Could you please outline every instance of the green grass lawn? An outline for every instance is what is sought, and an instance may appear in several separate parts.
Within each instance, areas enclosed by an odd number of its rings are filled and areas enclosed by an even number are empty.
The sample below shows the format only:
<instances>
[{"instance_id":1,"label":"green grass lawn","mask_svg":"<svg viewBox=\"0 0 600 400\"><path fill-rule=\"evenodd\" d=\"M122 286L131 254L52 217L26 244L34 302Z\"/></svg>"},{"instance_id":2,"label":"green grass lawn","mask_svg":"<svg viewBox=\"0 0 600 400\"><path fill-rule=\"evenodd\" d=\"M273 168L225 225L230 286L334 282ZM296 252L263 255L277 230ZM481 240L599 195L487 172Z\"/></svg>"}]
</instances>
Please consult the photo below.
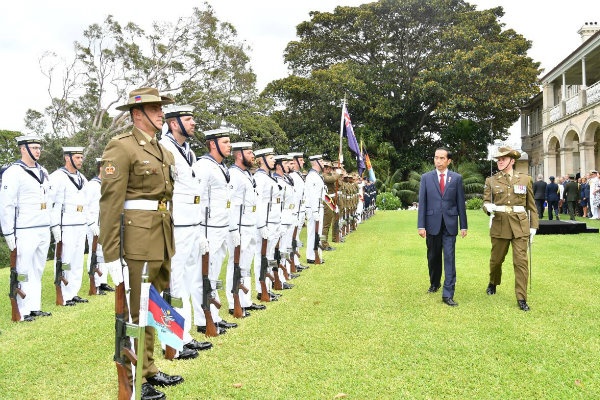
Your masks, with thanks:
<instances>
[{"instance_id":1,"label":"green grass lawn","mask_svg":"<svg viewBox=\"0 0 600 400\"><path fill-rule=\"evenodd\" d=\"M600 397L598 313L600 302L598 291L600 271L598 234L536 236L533 246L533 275L528 300L532 310L526 313L517 309L510 252L505 263L503 282L495 296L487 296L489 250L488 219L482 211L469 211L470 232L465 239L457 238L457 282L455 298L460 307L452 308L441 303L441 293L426 294L429 287L424 240L417 235L415 211L379 211L333 251L325 253L326 264L305 270L278 302L268 304L266 311L256 311L225 335L211 339L215 347L194 360L170 362L163 359L157 344L157 364L164 372L184 375L186 383L165 390L169 399L332 399L345 396L350 399L592 399ZM0 304L0 399L111 399L116 397L116 371L112 359L114 348L113 295L95 297L87 304L70 307L55 307L52 268L49 262L44 275L43 306L54 315L31 323L11 323L8 295ZM8 292L8 268L0 269L0 286ZM600 227L600 221L586 221L590 227ZM224 304L221 315L232 321ZM81 295L87 297L86 279ZM206 340L202 335L194 332L195 339Z\"/></svg>"}]
</instances>

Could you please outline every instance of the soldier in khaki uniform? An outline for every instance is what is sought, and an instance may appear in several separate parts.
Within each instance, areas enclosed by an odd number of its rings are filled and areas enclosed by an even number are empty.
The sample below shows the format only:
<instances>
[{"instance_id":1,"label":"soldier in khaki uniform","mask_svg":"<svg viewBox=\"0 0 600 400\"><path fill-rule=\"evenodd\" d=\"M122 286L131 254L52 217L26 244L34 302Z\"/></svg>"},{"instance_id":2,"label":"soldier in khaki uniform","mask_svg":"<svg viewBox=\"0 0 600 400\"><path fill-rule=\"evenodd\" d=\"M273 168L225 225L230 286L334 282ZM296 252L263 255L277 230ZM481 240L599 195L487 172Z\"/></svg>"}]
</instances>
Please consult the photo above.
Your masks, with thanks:
<instances>
[{"instance_id":1,"label":"soldier in khaki uniform","mask_svg":"<svg viewBox=\"0 0 600 400\"><path fill-rule=\"evenodd\" d=\"M490 280L486 291L488 295L496 294L496 286L501 284L502 264L508 251L509 245L512 245L515 280L515 291L518 305L521 310L526 311L530 309L527 303L528 261L527 254L528 240L532 241L539 225L537 211L533 195L532 180L529 175L519 173L513 169L513 165L520 156L519 152L509 147L500 147L495 157L499 172L486 179L484 190L484 210L492 216L490 232L492 246L490 261Z\"/></svg>"},{"instance_id":2,"label":"soldier in khaki uniform","mask_svg":"<svg viewBox=\"0 0 600 400\"><path fill-rule=\"evenodd\" d=\"M120 215L124 213L123 257L127 265L130 294L129 312L134 323L138 323L143 266L147 262L149 279L159 293L169 284L172 257L174 253L173 220L171 212L175 167L175 161L171 152L157 142L156 135L163 123L162 105L174 103L168 98L160 96L156 88L140 88L131 92L128 103L116 108L122 111L129 111L133 122L133 129L112 139L105 148L102 158L102 177L100 207L100 239L107 267L116 285L124 281L120 258ZM153 387L174 385L184 381L181 376L171 376L159 371L154 362L154 328L145 327L145 349L143 357L143 381L141 399L160 399L166 396ZM131 380L131 366L128 365L128 373Z\"/></svg>"},{"instance_id":3,"label":"soldier in khaki uniform","mask_svg":"<svg viewBox=\"0 0 600 400\"><path fill-rule=\"evenodd\" d=\"M323 179L327 189L327 194L333 202L328 205L324 199L323 204L323 211L324 209L322 236L323 236L322 247L324 251L331 251L335 249L328 243L329 231L333 224L332 239L335 242L339 242L339 237L337 230L337 224L333 222L336 217L336 209L337 203L335 202L336 186L336 182L339 178L339 174L333 171L331 161L323 161ZM329 207L334 206L333 210Z\"/></svg>"}]
</instances>

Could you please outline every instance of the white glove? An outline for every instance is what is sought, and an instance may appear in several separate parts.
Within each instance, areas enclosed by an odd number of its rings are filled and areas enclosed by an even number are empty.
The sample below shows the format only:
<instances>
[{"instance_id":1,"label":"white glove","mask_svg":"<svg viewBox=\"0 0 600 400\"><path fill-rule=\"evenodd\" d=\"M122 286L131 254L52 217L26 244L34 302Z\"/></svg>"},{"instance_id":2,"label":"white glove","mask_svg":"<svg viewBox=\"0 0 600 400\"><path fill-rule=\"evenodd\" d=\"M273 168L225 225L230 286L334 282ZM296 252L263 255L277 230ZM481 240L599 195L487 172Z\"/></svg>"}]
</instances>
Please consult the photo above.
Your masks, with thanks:
<instances>
[{"instance_id":1,"label":"white glove","mask_svg":"<svg viewBox=\"0 0 600 400\"><path fill-rule=\"evenodd\" d=\"M229 233L230 239L234 247L240 246L241 242L241 240L240 233L236 230L234 231L230 231Z\"/></svg>"},{"instance_id":2,"label":"white glove","mask_svg":"<svg viewBox=\"0 0 600 400\"><path fill-rule=\"evenodd\" d=\"M209 244L208 240L204 237L201 237L199 245L200 254L202 255L206 254L209 250Z\"/></svg>"},{"instance_id":3,"label":"white glove","mask_svg":"<svg viewBox=\"0 0 600 400\"><path fill-rule=\"evenodd\" d=\"M492 213L496 211L496 205L492 203L485 203L484 206L485 210L489 213Z\"/></svg>"},{"instance_id":4,"label":"white glove","mask_svg":"<svg viewBox=\"0 0 600 400\"><path fill-rule=\"evenodd\" d=\"M94 236L98 236L99 234L100 233L98 224L95 222L94 222L88 226L93 235Z\"/></svg>"},{"instance_id":5,"label":"white glove","mask_svg":"<svg viewBox=\"0 0 600 400\"><path fill-rule=\"evenodd\" d=\"M270 232L267 226L260 228L260 232L262 239L268 239L270 235Z\"/></svg>"},{"instance_id":6,"label":"white glove","mask_svg":"<svg viewBox=\"0 0 600 400\"><path fill-rule=\"evenodd\" d=\"M534 237L536 234L537 233L537 229L535 228L530 228L530 243L533 243Z\"/></svg>"},{"instance_id":7,"label":"white glove","mask_svg":"<svg viewBox=\"0 0 600 400\"><path fill-rule=\"evenodd\" d=\"M118 285L123 282L123 265L122 265L120 260L117 260L106 263L105 264L105 265L109 272L115 285Z\"/></svg>"},{"instance_id":8,"label":"white glove","mask_svg":"<svg viewBox=\"0 0 600 400\"><path fill-rule=\"evenodd\" d=\"M54 238L55 242L60 242L62 237L61 234L61 227L58 225L51 228L51 231Z\"/></svg>"},{"instance_id":9,"label":"white glove","mask_svg":"<svg viewBox=\"0 0 600 400\"><path fill-rule=\"evenodd\" d=\"M5 235L5 239L8 247L10 251L13 251L16 247L16 241L14 233L6 236Z\"/></svg>"}]
</instances>

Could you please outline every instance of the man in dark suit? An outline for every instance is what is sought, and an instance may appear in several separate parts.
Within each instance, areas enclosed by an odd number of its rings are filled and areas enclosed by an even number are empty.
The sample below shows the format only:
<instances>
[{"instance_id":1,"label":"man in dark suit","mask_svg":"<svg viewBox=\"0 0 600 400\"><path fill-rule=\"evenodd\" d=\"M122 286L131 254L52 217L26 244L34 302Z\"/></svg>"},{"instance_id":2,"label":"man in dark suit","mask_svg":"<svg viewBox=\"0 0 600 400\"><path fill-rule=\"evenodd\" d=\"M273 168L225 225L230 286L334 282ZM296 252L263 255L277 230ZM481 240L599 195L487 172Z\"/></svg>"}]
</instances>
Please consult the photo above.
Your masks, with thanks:
<instances>
[{"instance_id":1,"label":"man in dark suit","mask_svg":"<svg viewBox=\"0 0 600 400\"><path fill-rule=\"evenodd\" d=\"M546 198L549 215L549 220L553 220L553 210L556 215L556 219L560 221L559 212L559 186L555 183L555 179L554 175L549 177L550 182L546 187L546 193L545 198Z\"/></svg>"},{"instance_id":2,"label":"man in dark suit","mask_svg":"<svg viewBox=\"0 0 600 400\"><path fill-rule=\"evenodd\" d=\"M565 184L564 195L564 199L567 203L570 219L571 220L575 220L575 213L577 201L579 200L579 187L574 174L570 174L568 182Z\"/></svg>"},{"instance_id":3,"label":"man in dark suit","mask_svg":"<svg viewBox=\"0 0 600 400\"><path fill-rule=\"evenodd\" d=\"M453 156L447 148L439 148L435 151L434 162L436 169L422 175L420 183L418 214L418 232L421 237L426 238L430 284L429 293L437 292L440 286L442 267L442 252L443 256L445 277L442 298L443 302L450 306L458 306L454 299L456 277L455 258L455 244L458 231L458 219L460 218L461 237L465 237L467 233L467 220L464 190L461 175L447 169Z\"/></svg>"},{"instance_id":4,"label":"man in dark suit","mask_svg":"<svg viewBox=\"0 0 600 400\"><path fill-rule=\"evenodd\" d=\"M544 204L546 196L546 189L547 183L543 179L543 175L538 173L537 181L533 183L533 190L534 198L538 214L538 219L543 219L544 213L544 208L545 210Z\"/></svg>"}]
</instances>

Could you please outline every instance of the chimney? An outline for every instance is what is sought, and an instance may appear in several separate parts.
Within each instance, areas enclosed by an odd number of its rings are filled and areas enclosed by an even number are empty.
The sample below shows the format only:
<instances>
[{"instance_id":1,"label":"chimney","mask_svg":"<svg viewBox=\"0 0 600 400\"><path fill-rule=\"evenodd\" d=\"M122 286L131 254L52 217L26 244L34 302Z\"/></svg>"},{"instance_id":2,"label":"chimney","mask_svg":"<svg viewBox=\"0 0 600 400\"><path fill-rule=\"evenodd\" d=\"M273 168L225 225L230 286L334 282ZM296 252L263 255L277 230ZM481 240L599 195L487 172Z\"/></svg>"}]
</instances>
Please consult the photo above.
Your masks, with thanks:
<instances>
[{"instance_id":1,"label":"chimney","mask_svg":"<svg viewBox=\"0 0 600 400\"><path fill-rule=\"evenodd\" d=\"M600 31L600 27L597 22L585 22L578 32L579 33L581 37L582 43L585 42L593 35L597 32Z\"/></svg>"}]
</instances>

